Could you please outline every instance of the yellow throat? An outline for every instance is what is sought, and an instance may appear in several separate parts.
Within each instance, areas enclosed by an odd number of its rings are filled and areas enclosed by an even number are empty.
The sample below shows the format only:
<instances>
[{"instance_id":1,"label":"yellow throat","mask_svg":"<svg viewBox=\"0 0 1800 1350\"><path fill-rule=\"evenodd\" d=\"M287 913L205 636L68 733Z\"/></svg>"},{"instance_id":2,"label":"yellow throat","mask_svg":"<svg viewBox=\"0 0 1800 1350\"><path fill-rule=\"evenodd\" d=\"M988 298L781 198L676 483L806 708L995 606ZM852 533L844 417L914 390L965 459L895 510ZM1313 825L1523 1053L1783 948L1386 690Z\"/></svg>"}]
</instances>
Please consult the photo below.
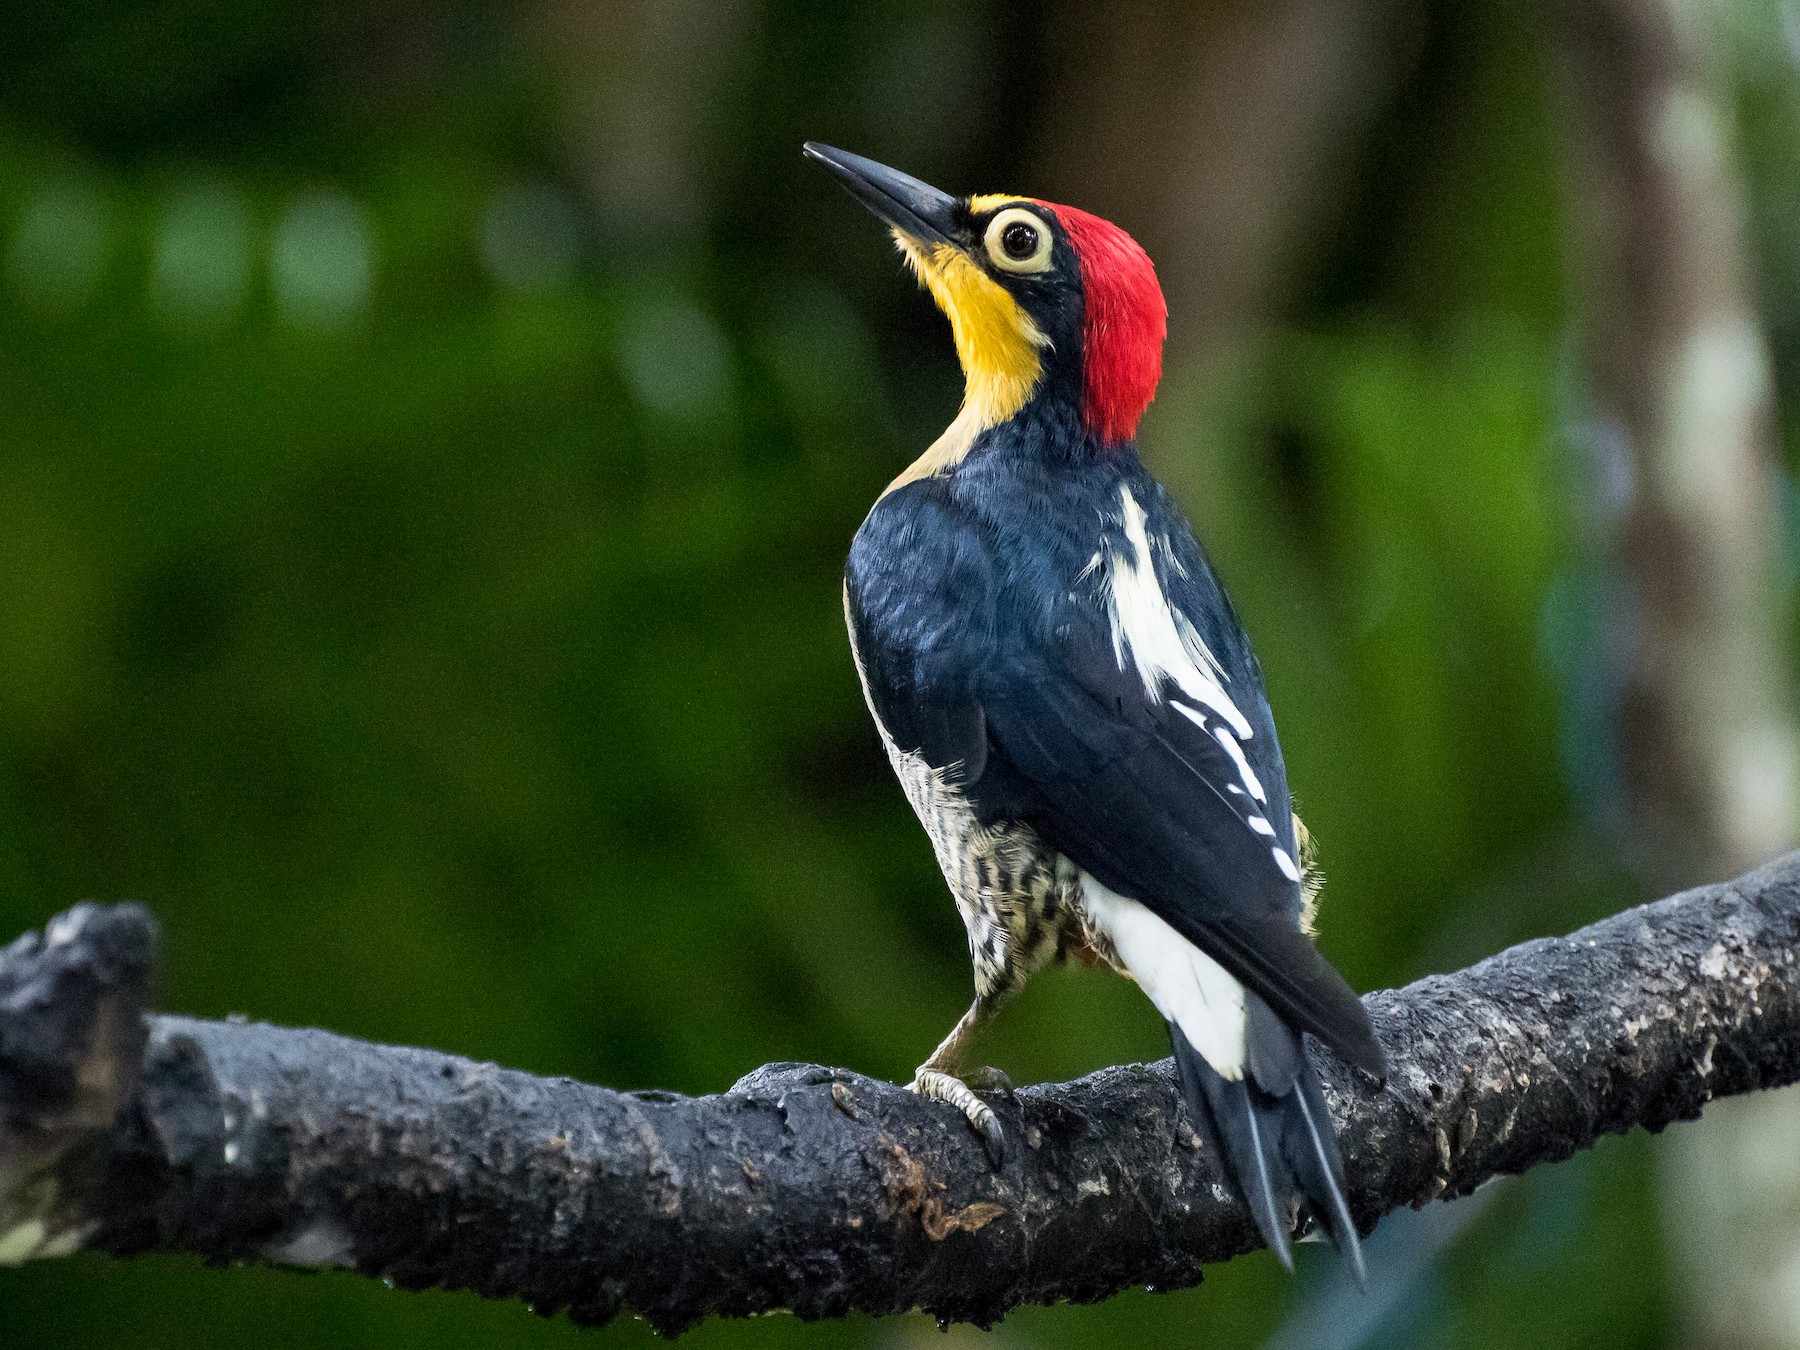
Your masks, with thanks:
<instances>
[{"instance_id":1,"label":"yellow throat","mask_svg":"<svg viewBox=\"0 0 1800 1350\"><path fill-rule=\"evenodd\" d=\"M933 445L889 486L888 491L947 469L961 459L981 432L1011 418L1028 402L1042 375L1042 351L1050 341L1009 293L953 244L923 244L898 230L893 233L902 254L948 319L965 380L964 400L958 415Z\"/></svg>"}]
</instances>

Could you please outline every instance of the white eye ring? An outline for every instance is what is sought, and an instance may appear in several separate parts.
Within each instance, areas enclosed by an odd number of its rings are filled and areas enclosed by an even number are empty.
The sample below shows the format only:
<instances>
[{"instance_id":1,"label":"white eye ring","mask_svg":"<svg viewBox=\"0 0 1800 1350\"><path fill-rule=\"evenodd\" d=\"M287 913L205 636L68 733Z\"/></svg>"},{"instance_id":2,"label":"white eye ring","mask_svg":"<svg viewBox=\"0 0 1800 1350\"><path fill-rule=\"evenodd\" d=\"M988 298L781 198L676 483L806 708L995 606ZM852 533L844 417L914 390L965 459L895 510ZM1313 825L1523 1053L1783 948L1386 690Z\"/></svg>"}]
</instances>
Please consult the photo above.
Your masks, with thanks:
<instances>
[{"instance_id":1,"label":"white eye ring","mask_svg":"<svg viewBox=\"0 0 1800 1350\"><path fill-rule=\"evenodd\" d=\"M989 258L995 266L1005 271L1020 274L1041 273L1050 270L1053 241L1049 226L1043 219L1027 209L1015 207L998 212L984 232L984 242ZM1036 239L1028 253L1010 251L1025 241L1022 226Z\"/></svg>"}]
</instances>

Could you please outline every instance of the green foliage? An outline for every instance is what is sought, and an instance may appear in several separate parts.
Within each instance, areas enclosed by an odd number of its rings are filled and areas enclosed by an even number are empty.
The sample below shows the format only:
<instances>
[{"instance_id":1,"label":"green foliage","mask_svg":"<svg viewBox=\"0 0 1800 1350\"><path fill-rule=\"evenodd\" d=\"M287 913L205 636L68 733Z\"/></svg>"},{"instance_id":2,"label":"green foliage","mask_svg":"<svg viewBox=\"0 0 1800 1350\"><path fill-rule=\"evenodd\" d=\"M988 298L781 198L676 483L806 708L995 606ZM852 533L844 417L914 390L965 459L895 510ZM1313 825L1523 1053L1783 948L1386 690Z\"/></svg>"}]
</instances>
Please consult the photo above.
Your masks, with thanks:
<instances>
[{"instance_id":1,"label":"green foliage","mask_svg":"<svg viewBox=\"0 0 1800 1350\"><path fill-rule=\"evenodd\" d=\"M275 10L169 3L27 6L0 22L14 49L0 120L0 923L9 935L84 897L145 899L167 927L162 1007L313 1025L622 1085L717 1091L763 1061L807 1058L900 1078L961 1012L969 982L961 928L868 724L842 634L838 568L866 504L952 411L950 348L863 219L798 162L801 135L935 108L934 145L965 135L925 83L895 82L880 19L783 10L757 22L700 136L703 227L687 247L629 243L588 223L550 69L510 17L482 6L431 5L425 73L379 58L382 25L325 3ZM1577 820L1558 770L1559 691L1539 652L1543 597L1571 553L1559 439L1559 153L1524 18L1439 19L1463 65L1403 90L1302 313L1205 370L1175 363L1144 443L1208 538L1263 654L1300 804L1325 850L1324 945L1360 985L1403 980L1615 906L1605 869L1575 864ZM360 1279L85 1258L0 1274L0 1345L559 1345L572 1329L466 1296L394 1294ZM1662 1293L1640 1139L1515 1185L1395 1314L1419 1344L1659 1345ZM1263 1259L1233 1263L1196 1291L1021 1313L994 1343L1256 1342L1335 1268L1311 1250L1295 1283ZM1159 1025L1135 989L1097 973L1053 971L1001 1019L985 1050L1021 1081L1165 1053ZM983 156L1010 144L987 29L933 10L910 60L957 49ZM924 1342L924 1321L810 1327L781 1319L701 1328L695 1346ZM648 1332L625 1324L586 1340L638 1344Z\"/></svg>"}]
</instances>

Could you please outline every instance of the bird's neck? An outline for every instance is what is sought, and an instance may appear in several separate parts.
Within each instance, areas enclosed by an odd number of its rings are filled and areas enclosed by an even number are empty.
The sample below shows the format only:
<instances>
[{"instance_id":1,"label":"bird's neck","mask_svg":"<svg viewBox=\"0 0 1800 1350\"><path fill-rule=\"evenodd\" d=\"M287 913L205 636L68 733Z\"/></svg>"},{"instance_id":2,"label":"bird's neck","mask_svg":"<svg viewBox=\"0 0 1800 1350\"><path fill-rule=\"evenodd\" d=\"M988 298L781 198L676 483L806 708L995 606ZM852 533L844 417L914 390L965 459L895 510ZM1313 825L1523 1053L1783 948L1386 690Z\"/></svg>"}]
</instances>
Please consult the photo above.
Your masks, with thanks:
<instances>
[{"instance_id":1,"label":"bird's neck","mask_svg":"<svg viewBox=\"0 0 1800 1350\"><path fill-rule=\"evenodd\" d=\"M989 426L979 405L965 400L956 417L931 445L884 489L884 496L911 482L950 471L966 457L980 436Z\"/></svg>"},{"instance_id":2,"label":"bird's neck","mask_svg":"<svg viewBox=\"0 0 1800 1350\"><path fill-rule=\"evenodd\" d=\"M956 471L973 455L1037 463L1051 469L1134 455L1134 442L1103 446L1086 427L1080 405L1063 385L1051 379L1011 415L994 423L988 420L979 404L966 399L955 419L921 456L889 484L883 495L920 479Z\"/></svg>"},{"instance_id":3,"label":"bird's neck","mask_svg":"<svg viewBox=\"0 0 1800 1350\"><path fill-rule=\"evenodd\" d=\"M1042 383L1051 341L1017 299L973 262L964 251L949 244L928 247L896 231L901 251L950 323L958 359L965 376L964 414L983 428L998 425L1015 415L1032 397Z\"/></svg>"}]
</instances>

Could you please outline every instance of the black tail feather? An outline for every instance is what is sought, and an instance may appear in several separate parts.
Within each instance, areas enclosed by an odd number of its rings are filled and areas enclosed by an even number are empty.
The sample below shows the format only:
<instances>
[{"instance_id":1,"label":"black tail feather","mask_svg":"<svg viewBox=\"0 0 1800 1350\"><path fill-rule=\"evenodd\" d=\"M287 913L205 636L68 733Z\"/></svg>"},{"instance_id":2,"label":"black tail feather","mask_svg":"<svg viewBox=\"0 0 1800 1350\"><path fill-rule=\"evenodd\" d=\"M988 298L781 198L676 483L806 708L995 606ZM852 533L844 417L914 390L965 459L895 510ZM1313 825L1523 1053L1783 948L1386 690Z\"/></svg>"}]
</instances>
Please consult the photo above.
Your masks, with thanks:
<instances>
[{"instance_id":1,"label":"black tail feather","mask_svg":"<svg viewBox=\"0 0 1800 1350\"><path fill-rule=\"evenodd\" d=\"M1169 1029L1186 1101L1206 1141L1223 1160L1234 1184L1248 1206L1264 1242L1289 1268L1292 1264L1290 1241L1294 1180L1280 1152L1281 1123L1278 1113L1268 1109L1266 1093L1253 1092L1245 1079L1226 1080L1210 1067L1173 1022Z\"/></svg>"},{"instance_id":2,"label":"black tail feather","mask_svg":"<svg viewBox=\"0 0 1800 1350\"><path fill-rule=\"evenodd\" d=\"M1310 1064L1303 1064L1287 1113L1288 1131L1283 1145L1308 1203L1324 1225L1335 1247L1349 1264L1358 1284L1366 1287L1367 1273L1356 1227L1348 1209L1342 1158L1333 1134L1320 1083Z\"/></svg>"},{"instance_id":3,"label":"black tail feather","mask_svg":"<svg viewBox=\"0 0 1800 1350\"><path fill-rule=\"evenodd\" d=\"M1267 1246L1291 1269L1291 1229L1297 1201L1307 1207L1346 1259L1360 1284L1366 1277L1357 1233L1346 1204L1343 1166L1316 1075L1302 1053L1285 1092L1273 1093L1249 1078L1224 1079L1204 1059L1172 1022L1169 1029L1183 1094L1205 1141L1217 1151ZM1298 1042L1298 1035L1283 1026L1283 1032Z\"/></svg>"}]
</instances>

